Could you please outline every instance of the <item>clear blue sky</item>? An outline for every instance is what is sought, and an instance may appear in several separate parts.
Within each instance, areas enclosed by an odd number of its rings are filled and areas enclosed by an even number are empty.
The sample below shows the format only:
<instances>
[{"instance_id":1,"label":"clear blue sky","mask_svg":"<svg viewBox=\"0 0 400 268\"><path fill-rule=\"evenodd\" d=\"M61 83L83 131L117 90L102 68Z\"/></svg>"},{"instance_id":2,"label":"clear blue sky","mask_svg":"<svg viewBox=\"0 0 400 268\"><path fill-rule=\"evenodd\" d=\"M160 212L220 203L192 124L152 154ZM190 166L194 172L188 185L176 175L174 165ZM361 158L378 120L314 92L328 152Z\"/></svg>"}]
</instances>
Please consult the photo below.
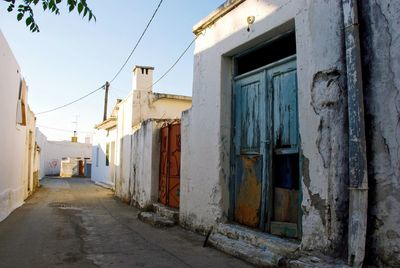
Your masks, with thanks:
<instances>
[{"instance_id":1,"label":"clear blue sky","mask_svg":"<svg viewBox=\"0 0 400 268\"><path fill-rule=\"evenodd\" d=\"M34 112L47 110L73 100L95 89L114 76L132 49L160 0L121 0L115 1L87 0L97 18L97 22L87 22L87 19L81 19L76 12L69 13L64 9L59 17L47 12L43 13L40 7L36 8L35 17L40 29L40 33L30 33L23 22L17 22L15 13L6 13L7 3L0 1L1 14L0 19L0 28L5 36L20 66L29 87L29 105ZM155 66L154 80L164 73L193 39L192 27L219 6L224 0L165 0L141 43L125 68L110 89L109 110L117 98L124 98L131 89L132 69L134 65ZM78 131L91 131L94 125L102 120L104 91L100 91L81 101L66 108L50 113L37 116L37 125L50 127L58 129L73 130L76 126L72 123L78 114ZM175 94L192 95L193 59L193 46L172 72L155 86L154 91ZM70 139L72 133L45 128L41 128L48 138L55 140ZM80 132L80 141L84 140L85 132ZM65 2L59 5L65 7Z\"/></svg>"}]
</instances>

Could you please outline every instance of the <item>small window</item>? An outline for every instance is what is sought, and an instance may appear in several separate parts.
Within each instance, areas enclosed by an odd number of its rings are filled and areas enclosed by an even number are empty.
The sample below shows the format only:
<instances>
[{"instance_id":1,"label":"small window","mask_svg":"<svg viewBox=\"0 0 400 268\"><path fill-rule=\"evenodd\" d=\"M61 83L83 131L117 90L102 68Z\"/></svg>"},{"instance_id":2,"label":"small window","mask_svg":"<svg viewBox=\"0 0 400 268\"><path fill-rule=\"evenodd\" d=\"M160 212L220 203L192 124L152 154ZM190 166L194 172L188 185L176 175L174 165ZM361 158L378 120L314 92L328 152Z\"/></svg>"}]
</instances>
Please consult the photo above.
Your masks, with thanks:
<instances>
[{"instance_id":1,"label":"small window","mask_svg":"<svg viewBox=\"0 0 400 268\"><path fill-rule=\"evenodd\" d=\"M16 119L17 123L23 126L26 126L27 120L27 115L26 108L27 110L26 103L26 90L27 92L26 84L25 80L21 80L20 83L19 93L17 105L17 114Z\"/></svg>"},{"instance_id":2,"label":"small window","mask_svg":"<svg viewBox=\"0 0 400 268\"><path fill-rule=\"evenodd\" d=\"M108 142L106 145L106 166L109 166L109 162L110 150L110 145Z\"/></svg>"},{"instance_id":3,"label":"small window","mask_svg":"<svg viewBox=\"0 0 400 268\"><path fill-rule=\"evenodd\" d=\"M296 54L296 49L295 32L292 32L285 34L281 37L270 41L256 48L244 53L236 58L236 75L240 75L259 68L282 59Z\"/></svg>"}]
</instances>

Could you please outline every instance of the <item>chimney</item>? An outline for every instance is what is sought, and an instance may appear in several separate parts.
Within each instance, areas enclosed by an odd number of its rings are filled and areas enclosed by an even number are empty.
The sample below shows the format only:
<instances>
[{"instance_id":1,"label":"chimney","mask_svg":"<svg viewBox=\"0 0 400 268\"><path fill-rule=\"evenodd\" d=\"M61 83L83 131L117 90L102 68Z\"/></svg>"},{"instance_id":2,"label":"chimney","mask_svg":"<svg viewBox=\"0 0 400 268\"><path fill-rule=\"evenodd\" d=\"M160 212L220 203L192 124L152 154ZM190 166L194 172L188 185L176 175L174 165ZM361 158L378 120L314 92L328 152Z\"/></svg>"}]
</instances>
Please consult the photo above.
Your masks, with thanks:
<instances>
[{"instance_id":1,"label":"chimney","mask_svg":"<svg viewBox=\"0 0 400 268\"><path fill-rule=\"evenodd\" d=\"M133 70L133 90L141 90L145 91L150 92L152 91L153 77L153 73L154 67L144 66L135 66Z\"/></svg>"}]
</instances>

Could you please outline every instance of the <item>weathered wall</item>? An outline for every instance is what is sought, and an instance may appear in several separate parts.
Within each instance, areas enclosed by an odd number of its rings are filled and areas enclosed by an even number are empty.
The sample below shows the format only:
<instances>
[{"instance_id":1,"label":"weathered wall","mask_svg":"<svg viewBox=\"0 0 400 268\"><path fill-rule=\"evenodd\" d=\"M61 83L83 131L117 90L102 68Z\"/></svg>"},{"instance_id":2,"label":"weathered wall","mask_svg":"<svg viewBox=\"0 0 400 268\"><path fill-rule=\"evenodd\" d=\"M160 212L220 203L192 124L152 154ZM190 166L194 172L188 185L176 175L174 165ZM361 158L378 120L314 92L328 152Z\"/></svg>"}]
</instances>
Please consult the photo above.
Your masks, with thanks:
<instances>
[{"instance_id":1,"label":"weathered wall","mask_svg":"<svg viewBox=\"0 0 400 268\"><path fill-rule=\"evenodd\" d=\"M40 181L45 175L46 163L44 160L45 153L47 144L47 137L38 129L40 128L36 128L35 132L36 132L35 140L36 140L37 145L40 149L41 151L40 156L41 154L38 170L39 168L39 173L38 176Z\"/></svg>"},{"instance_id":2,"label":"weathered wall","mask_svg":"<svg viewBox=\"0 0 400 268\"><path fill-rule=\"evenodd\" d=\"M35 147L36 125L36 119L34 113L30 109L28 105L27 110L27 115L26 132L24 144L24 151L25 149L24 156L23 178L24 190L24 200L31 195L35 189L34 188L35 158Z\"/></svg>"},{"instance_id":3,"label":"weathered wall","mask_svg":"<svg viewBox=\"0 0 400 268\"><path fill-rule=\"evenodd\" d=\"M263 42L271 39L291 29L296 31L298 82L298 101L303 170L302 187L303 191L302 248L307 249L316 249L335 254L343 254L346 233L347 193L347 138L346 99L341 6L341 1L271 1L247 0L208 28L196 40L194 63L193 105L191 110L184 114L182 132L181 198L180 219L183 224L195 229L206 230L217 222L226 221L229 204L229 193L228 189L230 172L229 160L230 156L231 106L232 56ZM251 15L255 17L255 22L248 31L246 18Z\"/></svg>"},{"instance_id":4,"label":"weathered wall","mask_svg":"<svg viewBox=\"0 0 400 268\"><path fill-rule=\"evenodd\" d=\"M45 170L44 171L44 175L58 175L60 172L60 166L62 158L66 157L77 158L92 158L92 148L91 144L81 143L73 143L69 141L47 141L45 148L41 154L42 161L44 161Z\"/></svg>"},{"instance_id":5,"label":"weathered wall","mask_svg":"<svg viewBox=\"0 0 400 268\"><path fill-rule=\"evenodd\" d=\"M133 97L132 91L125 99L118 104L117 127L116 159L116 164L117 168L116 171L115 192L116 196L117 196L126 202L130 202L130 198L131 196L129 192L130 187L129 185L130 181L131 157L130 159L131 149L131 136L133 132L132 126L133 106Z\"/></svg>"},{"instance_id":6,"label":"weathered wall","mask_svg":"<svg viewBox=\"0 0 400 268\"><path fill-rule=\"evenodd\" d=\"M0 108L1 120L0 143L0 151L3 152L0 158L0 221L7 217L14 209L22 205L24 198L24 174L25 145L26 133L26 127L18 125L16 120L17 106L21 76L21 72L17 62L1 31L0 32Z\"/></svg>"},{"instance_id":7,"label":"weathered wall","mask_svg":"<svg viewBox=\"0 0 400 268\"><path fill-rule=\"evenodd\" d=\"M159 133L162 122L149 119L141 123L140 127L133 133L132 142L132 158L131 183L132 203L141 208L145 208L158 200L159 171L160 149L160 144Z\"/></svg>"},{"instance_id":8,"label":"weathered wall","mask_svg":"<svg viewBox=\"0 0 400 268\"><path fill-rule=\"evenodd\" d=\"M361 14L362 49L365 101L368 156L369 186L369 209L367 245L370 247L367 255L370 262L380 266L389 265L393 267L400 267L400 137L400 31L400 2L385 0L368 0L359 2Z\"/></svg>"},{"instance_id":9,"label":"weathered wall","mask_svg":"<svg viewBox=\"0 0 400 268\"><path fill-rule=\"evenodd\" d=\"M116 152L117 130L118 129L114 128L108 131L100 129L95 132L93 141L92 154L92 168L91 179L96 182L104 183L113 187L115 186L115 172L118 167L115 163L116 159ZM109 166L106 165L106 148L108 142L109 144L110 155L109 160ZM114 148L112 148L112 142L114 142Z\"/></svg>"},{"instance_id":10,"label":"weathered wall","mask_svg":"<svg viewBox=\"0 0 400 268\"><path fill-rule=\"evenodd\" d=\"M156 93L140 90L134 90L132 93L133 106L132 115L132 126L134 126L145 120L150 118L155 119L179 119L181 116L181 112L191 107L191 98L183 96L179 96L166 94Z\"/></svg>"}]
</instances>

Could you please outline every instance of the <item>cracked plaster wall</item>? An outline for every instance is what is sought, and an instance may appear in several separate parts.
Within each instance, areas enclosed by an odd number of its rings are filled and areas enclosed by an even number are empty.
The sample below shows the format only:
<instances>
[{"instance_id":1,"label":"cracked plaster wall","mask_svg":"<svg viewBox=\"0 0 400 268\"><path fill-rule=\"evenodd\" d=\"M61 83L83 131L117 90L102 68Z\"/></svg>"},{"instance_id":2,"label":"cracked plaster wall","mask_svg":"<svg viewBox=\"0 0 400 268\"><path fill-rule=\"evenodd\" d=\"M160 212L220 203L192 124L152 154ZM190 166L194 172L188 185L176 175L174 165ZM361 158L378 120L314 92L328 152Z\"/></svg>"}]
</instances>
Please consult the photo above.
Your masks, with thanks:
<instances>
[{"instance_id":1,"label":"cracked plaster wall","mask_svg":"<svg viewBox=\"0 0 400 268\"><path fill-rule=\"evenodd\" d=\"M400 261L400 129L400 31L400 2L387 0L366 0L359 3L361 18L361 33L363 60L363 68L368 156L369 190L369 201L368 234L367 239L369 262L378 266L385 266L400 267Z\"/></svg>"},{"instance_id":2,"label":"cracked plaster wall","mask_svg":"<svg viewBox=\"0 0 400 268\"><path fill-rule=\"evenodd\" d=\"M231 87L233 64L229 59L234 55L278 35L293 20L292 28L296 30L300 132L303 158L303 200L302 245L303 249L319 250L336 255L342 255L345 251L348 203L347 186L347 110L345 82L345 70L341 7L341 1L262 1L248 0L219 20L196 39L194 66L193 108L183 116L182 153L181 206L180 211L181 223L193 229L204 230L217 223L227 221L229 202L229 178L230 174L229 157L230 153ZM245 19L249 15L255 15L255 22L248 33Z\"/></svg>"}]
</instances>

